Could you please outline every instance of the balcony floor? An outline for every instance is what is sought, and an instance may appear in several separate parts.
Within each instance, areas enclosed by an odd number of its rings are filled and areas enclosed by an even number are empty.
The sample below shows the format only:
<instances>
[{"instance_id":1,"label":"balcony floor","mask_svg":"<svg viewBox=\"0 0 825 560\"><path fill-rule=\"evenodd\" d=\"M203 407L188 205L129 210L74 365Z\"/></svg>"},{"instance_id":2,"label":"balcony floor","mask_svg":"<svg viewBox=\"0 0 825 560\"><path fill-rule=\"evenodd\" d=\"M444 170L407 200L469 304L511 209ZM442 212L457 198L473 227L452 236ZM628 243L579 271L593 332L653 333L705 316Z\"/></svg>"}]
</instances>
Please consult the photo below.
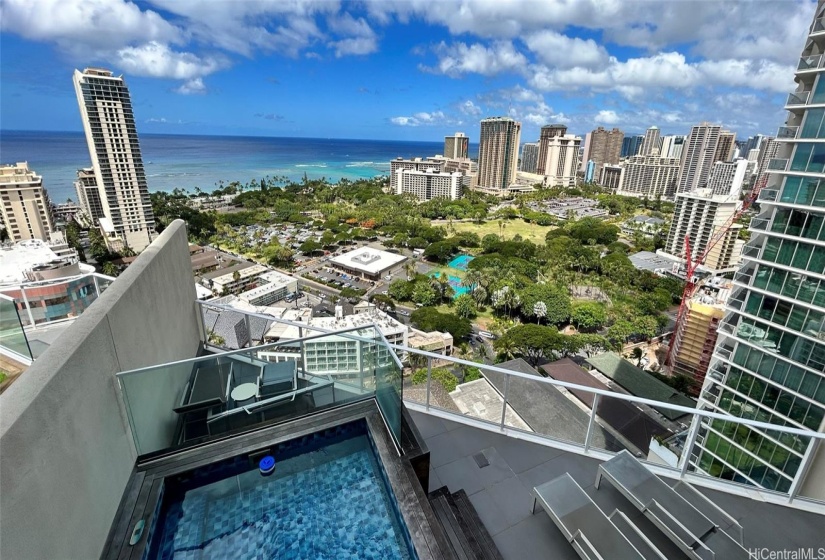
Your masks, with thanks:
<instances>
[{"instance_id":1,"label":"balcony floor","mask_svg":"<svg viewBox=\"0 0 825 560\"><path fill-rule=\"evenodd\" d=\"M485 526L505 559L546 558L575 560L578 556L544 511L539 508L535 514L531 514L533 487L568 472L607 515L617 508L621 509L668 558L687 558L663 534L608 483L602 484L598 491L594 486L599 460L514 438L421 413L411 411L411 415L430 451L430 491L446 484L451 492L464 488ZM734 517L744 528L745 547L784 550L825 547L824 516L705 489L699 490ZM480 452L484 453L490 465L480 469L472 456Z\"/></svg>"}]
</instances>

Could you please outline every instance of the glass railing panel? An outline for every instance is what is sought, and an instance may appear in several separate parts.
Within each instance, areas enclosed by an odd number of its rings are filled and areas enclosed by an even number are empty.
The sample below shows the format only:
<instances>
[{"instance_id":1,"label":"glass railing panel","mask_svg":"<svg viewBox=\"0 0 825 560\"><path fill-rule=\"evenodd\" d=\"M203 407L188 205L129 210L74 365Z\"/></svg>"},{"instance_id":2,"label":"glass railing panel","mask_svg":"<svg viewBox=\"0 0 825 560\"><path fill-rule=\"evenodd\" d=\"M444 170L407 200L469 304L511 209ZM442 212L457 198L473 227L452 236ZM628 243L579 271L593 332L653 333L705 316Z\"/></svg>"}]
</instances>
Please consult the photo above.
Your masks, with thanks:
<instances>
[{"instance_id":1,"label":"glass railing panel","mask_svg":"<svg viewBox=\"0 0 825 560\"><path fill-rule=\"evenodd\" d=\"M0 297L0 345L4 349L16 355L31 360L32 356L20 316L19 316L16 304L12 298Z\"/></svg>"},{"instance_id":2,"label":"glass railing panel","mask_svg":"<svg viewBox=\"0 0 825 560\"><path fill-rule=\"evenodd\" d=\"M768 170L779 171L783 171L787 169L788 163L789 160L784 158L773 158L769 160L768 166Z\"/></svg>"},{"instance_id":3,"label":"glass railing panel","mask_svg":"<svg viewBox=\"0 0 825 560\"><path fill-rule=\"evenodd\" d=\"M386 344L376 338L375 330L371 327L352 333L337 333L258 346L244 351L227 353L118 374L139 456L186 447L229 434L242 432L260 425L279 423L374 396L378 386L384 389L381 406L394 437L400 433L400 396L393 393L396 388L400 391L400 370Z\"/></svg>"},{"instance_id":4,"label":"glass railing panel","mask_svg":"<svg viewBox=\"0 0 825 560\"><path fill-rule=\"evenodd\" d=\"M799 128L798 126L785 126L779 128L777 134L777 138L782 139L791 139L795 138L798 132Z\"/></svg>"},{"instance_id":5,"label":"glass railing panel","mask_svg":"<svg viewBox=\"0 0 825 560\"><path fill-rule=\"evenodd\" d=\"M822 59L822 55L815 55L813 56L801 57L797 68L798 71L803 71L818 68Z\"/></svg>"},{"instance_id":6,"label":"glass railing panel","mask_svg":"<svg viewBox=\"0 0 825 560\"><path fill-rule=\"evenodd\" d=\"M825 31L825 23L823 23L823 18L817 18L814 22L811 30L811 34L820 33Z\"/></svg>"},{"instance_id":7,"label":"glass railing panel","mask_svg":"<svg viewBox=\"0 0 825 560\"><path fill-rule=\"evenodd\" d=\"M759 201L766 201L771 202L776 201L778 193L778 189L762 189L758 197Z\"/></svg>"},{"instance_id":8,"label":"glass railing panel","mask_svg":"<svg viewBox=\"0 0 825 560\"><path fill-rule=\"evenodd\" d=\"M401 439L402 412L403 400L403 367L394 352L390 350L380 332L376 332L376 342L373 347L375 355L375 395L377 404L396 443L400 449Z\"/></svg>"}]
</instances>

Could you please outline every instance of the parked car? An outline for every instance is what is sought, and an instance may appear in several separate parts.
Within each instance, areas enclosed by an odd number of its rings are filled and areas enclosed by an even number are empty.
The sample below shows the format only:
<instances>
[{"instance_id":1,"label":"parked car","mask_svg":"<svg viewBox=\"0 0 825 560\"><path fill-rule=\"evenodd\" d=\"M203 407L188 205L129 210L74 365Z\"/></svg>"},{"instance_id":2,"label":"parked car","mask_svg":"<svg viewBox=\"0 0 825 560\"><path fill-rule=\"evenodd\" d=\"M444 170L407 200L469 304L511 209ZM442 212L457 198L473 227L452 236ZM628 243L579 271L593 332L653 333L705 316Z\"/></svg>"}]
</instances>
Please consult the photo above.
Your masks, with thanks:
<instances>
[{"instance_id":1,"label":"parked car","mask_svg":"<svg viewBox=\"0 0 825 560\"><path fill-rule=\"evenodd\" d=\"M486 338L491 339L495 339L496 337L494 334L487 331L479 331L479 335Z\"/></svg>"}]
</instances>

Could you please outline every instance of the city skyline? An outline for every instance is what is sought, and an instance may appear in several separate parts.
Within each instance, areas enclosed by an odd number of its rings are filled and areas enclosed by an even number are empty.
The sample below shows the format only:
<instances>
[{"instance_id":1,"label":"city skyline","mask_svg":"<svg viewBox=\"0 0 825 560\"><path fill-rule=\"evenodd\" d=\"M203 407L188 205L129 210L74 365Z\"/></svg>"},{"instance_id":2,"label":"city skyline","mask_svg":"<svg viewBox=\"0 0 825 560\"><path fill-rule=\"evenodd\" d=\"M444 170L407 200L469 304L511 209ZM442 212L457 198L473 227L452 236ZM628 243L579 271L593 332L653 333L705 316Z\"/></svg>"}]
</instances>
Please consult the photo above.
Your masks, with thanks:
<instances>
[{"instance_id":1,"label":"city skyline","mask_svg":"<svg viewBox=\"0 0 825 560\"><path fill-rule=\"evenodd\" d=\"M580 136L600 126L638 133L655 124L666 134L685 134L692 125L708 119L745 138L756 133L770 134L783 122L779 99L793 89L792 72L813 5L809 2L763 2L757 10L743 2L692 8L690 3L676 3L662 10L648 10L642 2L617 2L606 7L584 2L536 11L517 4L458 3L268 4L213 2L205 9L192 2L102 0L90 5L72 2L40 3L30 8L15 0L4 4L1 43L5 53L0 68L4 85L2 130L80 130L69 80L59 80L75 67L104 66L127 78L134 93L136 120L140 133L207 134L432 140L462 129L475 145L482 117L509 116L524 123L523 141L537 140L540 126L558 121ZM738 21L737 28L717 25L718 21Z\"/></svg>"}]
</instances>

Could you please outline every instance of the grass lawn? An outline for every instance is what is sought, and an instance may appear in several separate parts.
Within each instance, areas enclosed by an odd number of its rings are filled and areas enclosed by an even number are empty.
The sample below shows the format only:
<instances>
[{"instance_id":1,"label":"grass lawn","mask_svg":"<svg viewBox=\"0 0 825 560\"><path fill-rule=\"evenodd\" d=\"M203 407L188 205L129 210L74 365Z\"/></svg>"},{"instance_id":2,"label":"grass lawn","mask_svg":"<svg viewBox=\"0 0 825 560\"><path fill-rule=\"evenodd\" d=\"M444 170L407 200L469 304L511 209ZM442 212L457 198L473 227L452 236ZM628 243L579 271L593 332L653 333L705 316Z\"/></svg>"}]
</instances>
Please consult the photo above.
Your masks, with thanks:
<instances>
[{"instance_id":1,"label":"grass lawn","mask_svg":"<svg viewBox=\"0 0 825 560\"><path fill-rule=\"evenodd\" d=\"M528 223L521 219L514 219L502 221L504 227L500 229L498 220L490 220L482 223L464 222L454 222L453 226L457 232L470 232L475 233L482 237L488 234L502 235L506 239L512 239L516 234L520 234L523 239L532 241L537 244L544 244L546 234L555 226L542 226L535 224ZM433 221L433 225L448 227L443 220Z\"/></svg>"}]
</instances>

